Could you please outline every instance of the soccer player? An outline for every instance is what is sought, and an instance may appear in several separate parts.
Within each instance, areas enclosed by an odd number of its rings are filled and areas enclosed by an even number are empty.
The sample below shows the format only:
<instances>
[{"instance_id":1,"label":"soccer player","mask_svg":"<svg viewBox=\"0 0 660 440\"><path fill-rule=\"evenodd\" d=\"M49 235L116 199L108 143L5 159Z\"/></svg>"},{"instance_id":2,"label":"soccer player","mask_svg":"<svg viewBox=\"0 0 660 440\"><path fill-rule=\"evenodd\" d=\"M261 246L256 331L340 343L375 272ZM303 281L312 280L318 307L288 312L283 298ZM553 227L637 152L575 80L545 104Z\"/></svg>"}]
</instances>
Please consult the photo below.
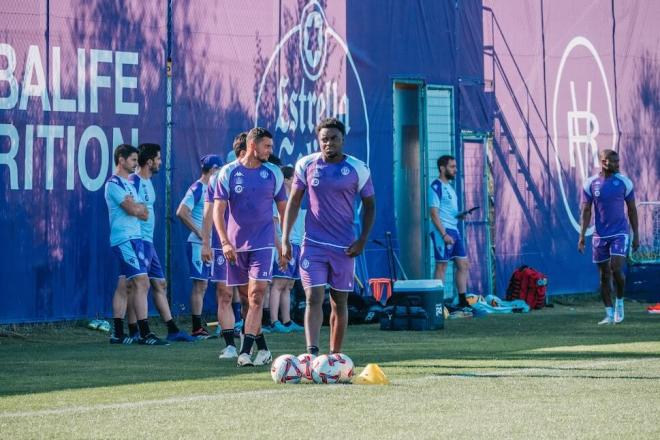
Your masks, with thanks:
<instances>
[{"instance_id":1,"label":"soccer player","mask_svg":"<svg viewBox=\"0 0 660 440\"><path fill-rule=\"evenodd\" d=\"M227 273L226 260L222 251L222 246L217 232L213 225L213 211L219 173L217 173L210 179L205 196L203 219L202 260L212 263L211 279L216 285L217 310L219 326L221 330L221 335L225 342L226 347L220 352L219 359L233 359L239 357L234 340L234 334L236 326L241 321L241 299L233 300L239 296L237 288L227 286ZM233 151L237 158L242 159L246 152L246 142L247 132L243 132L235 137L233 144ZM229 212L225 210L225 224L226 224ZM247 302L242 311L247 311Z\"/></svg>"},{"instance_id":2,"label":"soccer player","mask_svg":"<svg viewBox=\"0 0 660 440\"><path fill-rule=\"evenodd\" d=\"M624 299L625 277L623 270L629 239L628 221L632 229L633 234L632 247L635 251L639 247L637 211L635 203L633 183L627 176L619 173L619 156L614 150L606 149L599 152L601 167L600 173L590 177L583 184L581 219L581 230L578 243L578 251L583 254L585 246L585 235L591 220L592 206L595 210L595 231L592 238L593 261L599 268L601 296L605 306L606 317L597 324L601 325L617 323L624 321ZM612 278L616 289L616 304L612 308ZM624 204L627 208L628 220L624 212Z\"/></svg>"},{"instance_id":3,"label":"soccer player","mask_svg":"<svg viewBox=\"0 0 660 440\"><path fill-rule=\"evenodd\" d=\"M247 148L243 157L224 166L220 171L216 187L213 216L214 224L221 241L223 254L229 264L227 268L227 286L239 286L240 295L247 295L248 305L245 317L243 342L237 361L238 366L264 365L271 362L272 358L261 329L263 298L268 284L272 278L272 267L276 248L280 256L280 245L276 242L272 216L273 199L277 203L278 211L283 218L286 199L282 173L278 167L266 162L273 149L272 134L263 128L255 127L248 132L246 140ZM258 351L253 361L250 355L252 346L256 343ZM225 223L224 215L228 208L229 216Z\"/></svg>"},{"instance_id":4,"label":"soccer player","mask_svg":"<svg viewBox=\"0 0 660 440\"><path fill-rule=\"evenodd\" d=\"M156 199L156 193L150 177L159 172L161 161L160 145L152 143L144 143L139 146L138 162L139 166L137 172L129 176L129 180L136 189L140 202L146 205L149 212L148 220L140 220L141 232L145 258L149 280L151 286L154 303L167 327L167 341L193 342L194 338L179 329L172 316L166 292L167 288L165 277L153 241L155 226L155 211L154 206ZM133 322L135 318L133 308L129 305L128 309L129 323L129 328L132 332L138 330Z\"/></svg>"},{"instance_id":5,"label":"soccer player","mask_svg":"<svg viewBox=\"0 0 660 440\"><path fill-rule=\"evenodd\" d=\"M190 186L178 208L176 214L191 232L187 240L187 252L190 277L192 281L191 302L193 332L191 336L202 339L208 338L208 332L201 324L201 314L203 306L203 299L208 285L208 281L211 277L211 262L203 262L201 253L203 232L202 220L206 194L210 179L217 174L223 163L219 155L207 155L201 158L201 177Z\"/></svg>"},{"instance_id":6,"label":"soccer player","mask_svg":"<svg viewBox=\"0 0 660 440\"><path fill-rule=\"evenodd\" d=\"M280 269L278 262L274 262L273 271L273 279L270 289L269 305L270 321L270 331L277 333L301 332L305 329L292 321L290 315L290 293L296 280L300 279L299 263L300 253L304 231L304 222L306 209L301 209L293 226L290 236L292 251L292 258L284 269ZM284 178L284 185L288 196L291 192L294 172L294 167L287 166L281 168ZM280 220L276 209L274 207L274 225L280 239L281 235Z\"/></svg>"},{"instance_id":7,"label":"soccer player","mask_svg":"<svg viewBox=\"0 0 660 440\"><path fill-rule=\"evenodd\" d=\"M322 305L324 300L326 284L330 286L331 313L330 320L330 353L340 353L348 320L347 297L354 288L355 257L362 253L375 219L375 197L369 169L365 163L343 152L345 128L342 122L334 118L323 119L316 127L320 152L301 157L296 164L294 180L284 219L282 245L284 260L289 261L293 258L292 233L304 194L308 193L309 208L305 220L305 230L300 259L301 280L306 294L306 306L304 327L308 352L317 356L319 350L319 334L323 319ZM353 228L356 197L361 199L363 210L363 224L361 233L356 240Z\"/></svg>"},{"instance_id":8,"label":"soccer player","mask_svg":"<svg viewBox=\"0 0 660 440\"><path fill-rule=\"evenodd\" d=\"M432 223L430 235L436 261L434 278L444 281L446 269L449 261L454 259L455 269L455 282L458 293L459 307L464 308L470 307L466 299L467 281L469 265L463 241L458 230L458 223L462 218L458 211L458 197L450 182L456 178L457 168L455 157L448 155L442 155L437 161L439 177L432 182L430 186L428 201Z\"/></svg>"},{"instance_id":9,"label":"soccer player","mask_svg":"<svg viewBox=\"0 0 660 440\"><path fill-rule=\"evenodd\" d=\"M139 196L134 186L128 179L138 164L138 149L128 144L121 144L114 151L115 172L105 184L105 199L108 207L110 224L110 244L119 261L120 267L119 282L113 298L113 318L114 328L110 340L110 344L130 344L134 340L123 332L123 319L126 313L128 300L133 303L138 320L140 336L138 342L147 345L167 345L167 343L153 334L150 330L147 317L148 310L147 295L149 284L147 264L143 245L140 221L148 220L149 212L146 206L139 202ZM131 295L127 295L130 289Z\"/></svg>"}]
</instances>

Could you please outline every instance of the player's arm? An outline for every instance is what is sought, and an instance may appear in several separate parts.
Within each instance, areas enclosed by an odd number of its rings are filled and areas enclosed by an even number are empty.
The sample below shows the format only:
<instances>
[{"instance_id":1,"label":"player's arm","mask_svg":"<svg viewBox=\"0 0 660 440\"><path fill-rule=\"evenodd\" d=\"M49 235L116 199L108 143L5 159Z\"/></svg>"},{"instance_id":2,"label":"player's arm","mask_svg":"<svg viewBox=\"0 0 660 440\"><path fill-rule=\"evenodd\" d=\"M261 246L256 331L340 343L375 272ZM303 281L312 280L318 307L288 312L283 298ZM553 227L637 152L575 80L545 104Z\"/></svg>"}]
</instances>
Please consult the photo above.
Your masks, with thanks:
<instances>
[{"instance_id":1,"label":"player's arm","mask_svg":"<svg viewBox=\"0 0 660 440\"><path fill-rule=\"evenodd\" d=\"M220 239L222 246L222 250L225 257L231 264L235 263L236 259L235 249L228 239L224 217L227 206L227 201L225 200L216 198L213 207L213 222Z\"/></svg>"},{"instance_id":2,"label":"player's arm","mask_svg":"<svg viewBox=\"0 0 660 440\"><path fill-rule=\"evenodd\" d=\"M361 197L363 208L362 229L360 235L356 241L350 245L346 251L346 254L351 257L355 257L361 254L365 246L372 228L375 222L375 196Z\"/></svg>"},{"instance_id":3,"label":"player's arm","mask_svg":"<svg viewBox=\"0 0 660 440\"><path fill-rule=\"evenodd\" d=\"M179 206L176 212L176 215L189 230L197 235L202 240L202 231L195 225L190 208L186 205L184 201L182 201Z\"/></svg>"},{"instance_id":4,"label":"player's arm","mask_svg":"<svg viewBox=\"0 0 660 440\"><path fill-rule=\"evenodd\" d=\"M585 247L585 235L591 221L592 211L592 202L589 200L585 200L582 205L581 212L581 228L579 236L578 245L578 251L583 254Z\"/></svg>"},{"instance_id":5,"label":"player's arm","mask_svg":"<svg viewBox=\"0 0 660 440\"><path fill-rule=\"evenodd\" d=\"M273 217L275 233L275 245L277 249L278 253L279 264L280 268L284 269L288 263L289 259L286 259L282 253L283 249L282 247L283 239L280 242L280 238L278 235L277 230L282 228L283 221L287 204L285 200L280 201L276 202L276 207L278 215Z\"/></svg>"},{"instance_id":6,"label":"player's arm","mask_svg":"<svg viewBox=\"0 0 660 440\"><path fill-rule=\"evenodd\" d=\"M136 217L141 220L145 221L148 219L149 213L146 205L139 203L134 200L132 196L127 195L120 204L121 208L128 214Z\"/></svg>"},{"instance_id":7,"label":"player's arm","mask_svg":"<svg viewBox=\"0 0 660 440\"><path fill-rule=\"evenodd\" d=\"M639 248L638 218L636 206L634 198L626 201L627 211L629 220L633 234L632 246L632 250L635 251Z\"/></svg>"},{"instance_id":8,"label":"player's arm","mask_svg":"<svg viewBox=\"0 0 660 440\"><path fill-rule=\"evenodd\" d=\"M292 258L290 240L289 238L291 230L298 216L305 190L295 185L294 185L289 196L288 202L286 202L286 206L283 212L282 239L282 256L288 261ZM282 212L280 210L284 202L278 202L277 206L281 216Z\"/></svg>"},{"instance_id":9,"label":"player's arm","mask_svg":"<svg viewBox=\"0 0 660 440\"><path fill-rule=\"evenodd\" d=\"M443 240L446 244L453 244L453 239L446 231L444 227L440 218L439 211L438 207L430 207L430 214L431 220L434 226L440 233Z\"/></svg>"},{"instance_id":10,"label":"player's arm","mask_svg":"<svg viewBox=\"0 0 660 440\"><path fill-rule=\"evenodd\" d=\"M205 201L203 210L202 231L202 257L203 261L208 262L213 260L210 241L212 233L213 223L214 223L213 219L214 203Z\"/></svg>"}]
</instances>

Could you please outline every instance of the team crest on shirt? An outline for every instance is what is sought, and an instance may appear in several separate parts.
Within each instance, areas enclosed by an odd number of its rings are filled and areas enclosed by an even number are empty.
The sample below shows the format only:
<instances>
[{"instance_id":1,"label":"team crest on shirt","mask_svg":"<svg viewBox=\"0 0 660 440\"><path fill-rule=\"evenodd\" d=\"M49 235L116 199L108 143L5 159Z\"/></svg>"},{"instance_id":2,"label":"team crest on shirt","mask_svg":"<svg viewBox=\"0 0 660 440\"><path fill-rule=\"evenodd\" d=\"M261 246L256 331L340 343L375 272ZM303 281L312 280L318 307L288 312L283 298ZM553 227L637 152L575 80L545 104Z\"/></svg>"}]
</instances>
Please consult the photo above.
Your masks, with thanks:
<instances>
[{"instance_id":1,"label":"team crest on shirt","mask_svg":"<svg viewBox=\"0 0 660 440\"><path fill-rule=\"evenodd\" d=\"M308 269L310 265L310 264L309 260L305 258L306 259L303 259L301 263L301 267L304 269Z\"/></svg>"},{"instance_id":2,"label":"team crest on shirt","mask_svg":"<svg viewBox=\"0 0 660 440\"><path fill-rule=\"evenodd\" d=\"M266 170L262 170L260 173L261 178L266 179L268 178L269 174Z\"/></svg>"},{"instance_id":3,"label":"team crest on shirt","mask_svg":"<svg viewBox=\"0 0 660 440\"><path fill-rule=\"evenodd\" d=\"M240 194L243 190L243 186L239 185L236 185L234 188L234 192Z\"/></svg>"},{"instance_id":4,"label":"team crest on shirt","mask_svg":"<svg viewBox=\"0 0 660 440\"><path fill-rule=\"evenodd\" d=\"M347 167L345 166L341 168L341 174L344 176L348 175L350 173L350 169Z\"/></svg>"},{"instance_id":5,"label":"team crest on shirt","mask_svg":"<svg viewBox=\"0 0 660 440\"><path fill-rule=\"evenodd\" d=\"M318 178L313 178L311 184L314 187L318 186L320 182Z\"/></svg>"},{"instance_id":6,"label":"team crest on shirt","mask_svg":"<svg viewBox=\"0 0 660 440\"><path fill-rule=\"evenodd\" d=\"M219 266L223 265L225 263L225 259L223 255L219 255L216 259L216 264Z\"/></svg>"}]
</instances>

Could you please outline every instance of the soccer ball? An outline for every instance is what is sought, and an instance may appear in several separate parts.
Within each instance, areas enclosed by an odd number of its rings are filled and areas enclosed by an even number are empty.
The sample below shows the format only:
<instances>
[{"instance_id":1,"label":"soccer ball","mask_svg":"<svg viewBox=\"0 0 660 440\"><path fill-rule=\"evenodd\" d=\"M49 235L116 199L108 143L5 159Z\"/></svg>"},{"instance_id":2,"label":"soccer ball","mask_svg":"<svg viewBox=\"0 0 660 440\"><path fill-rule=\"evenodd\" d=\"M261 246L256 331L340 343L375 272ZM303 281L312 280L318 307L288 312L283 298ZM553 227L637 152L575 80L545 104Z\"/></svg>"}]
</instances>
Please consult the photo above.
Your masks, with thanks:
<instances>
[{"instance_id":1,"label":"soccer ball","mask_svg":"<svg viewBox=\"0 0 660 440\"><path fill-rule=\"evenodd\" d=\"M271 367L271 377L275 383L286 384L295 384L300 383L302 376L302 371L297 358L293 355L285 354L276 358Z\"/></svg>"},{"instance_id":2,"label":"soccer ball","mask_svg":"<svg viewBox=\"0 0 660 440\"><path fill-rule=\"evenodd\" d=\"M302 379L309 381L313 381L312 374L312 364L316 356L308 353L300 354L297 359L298 359L300 367L302 371Z\"/></svg>"},{"instance_id":3,"label":"soccer ball","mask_svg":"<svg viewBox=\"0 0 660 440\"><path fill-rule=\"evenodd\" d=\"M334 357L326 355L320 355L312 363L312 378L315 383L334 384L339 381L341 374L341 368L339 362L336 362Z\"/></svg>"},{"instance_id":4,"label":"soccer ball","mask_svg":"<svg viewBox=\"0 0 660 440\"><path fill-rule=\"evenodd\" d=\"M340 376L339 383L350 383L352 378L354 374L354 364L350 357L342 353L338 353L330 355L334 358L335 362L339 364L340 368Z\"/></svg>"}]
</instances>

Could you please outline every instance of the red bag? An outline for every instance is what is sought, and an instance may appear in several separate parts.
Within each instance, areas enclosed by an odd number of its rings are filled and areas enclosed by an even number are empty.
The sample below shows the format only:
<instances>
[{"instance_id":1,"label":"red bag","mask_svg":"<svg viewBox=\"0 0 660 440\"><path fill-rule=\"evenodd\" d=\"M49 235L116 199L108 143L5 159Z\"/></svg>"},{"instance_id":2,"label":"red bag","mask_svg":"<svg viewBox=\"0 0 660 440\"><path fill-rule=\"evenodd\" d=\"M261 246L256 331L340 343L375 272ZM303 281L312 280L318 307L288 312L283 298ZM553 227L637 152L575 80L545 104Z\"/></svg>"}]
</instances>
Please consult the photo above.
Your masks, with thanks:
<instances>
[{"instance_id":1,"label":"red bag","mask_svg":"<svg viewBox=\"0 0 660 440\"><path fill-rule=\"evenodd\" d=\"M528 266L524 265L514 271L510 279L505 299L509 301L519 299L523 300L533 309L539 309L544 307L547 287L547 277L542 273Z\"/></svg>"}]
</instances>

